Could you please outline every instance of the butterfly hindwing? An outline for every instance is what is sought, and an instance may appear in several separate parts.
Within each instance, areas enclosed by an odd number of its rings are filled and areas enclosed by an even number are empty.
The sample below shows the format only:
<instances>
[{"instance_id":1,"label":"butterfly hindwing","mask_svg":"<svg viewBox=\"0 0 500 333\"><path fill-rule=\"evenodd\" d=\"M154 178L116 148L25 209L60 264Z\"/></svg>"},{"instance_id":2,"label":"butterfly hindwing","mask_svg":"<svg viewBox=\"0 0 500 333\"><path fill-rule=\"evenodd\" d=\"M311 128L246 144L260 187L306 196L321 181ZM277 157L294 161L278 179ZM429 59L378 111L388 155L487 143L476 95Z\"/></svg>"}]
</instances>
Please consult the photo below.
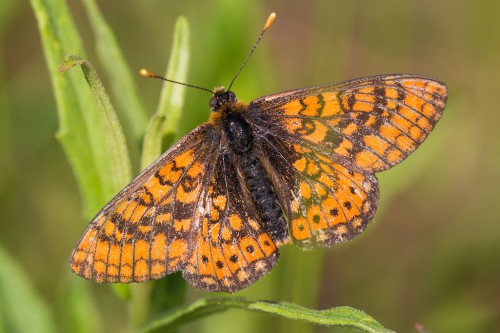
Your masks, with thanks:
<instances>
[{"instance_id":1,"label":"butterfly hindwing","mask_svg":"<svg viewBox=\"0 0 500 333\"><path fill-rule=\"evenodd\" d=\"M88 279L92 279L98 282L136 282L152 279L157 279L183 268L194 247L191 239L195 236L199 216L197 207L206 182L205 175L210 173L210 161L216 152L208 135L211 125L202 125L186 136L173 147L165 153L124 189L96 215L82 235L71 256L71 269L76 273Z\"/></svg>"},{"instance_id":2,"label":"butterfly hindwing","mask_svg":"<svg viewBox=\"0 0 500 333\"><path fill-rule=\"evenodd\" d=\"M261 136L265 158L275 171L276 175L281 176L282 186L278 187L281 198L287 200L283 208L284 212L288 218L290 235L295 244L306 249L328 246L351 239L363 231L368 223L373 219L379 198L378 183L375 175L361 173L347 161L340 158L333 160L329 157L321 154L301 145L285 141L281 138L269 134Z\"/></svg>"},{"instance_id":3,"label":"butterfly hindwing","mask_svg":"<svg viewBox=\"0 0 500 333\"><path fill-rule=\"evenodd\" d=\"M217 166L204 200L204 213L200 218L201 226L198 230L194 244L194 250L183 273L184 278L195 287L207 291L222 291L233 292L246 288L267 273L277 262L279 253L276 245L269 235L264 231L261 219L246 191L244 181L229 157L222 152L217 162L213 161Z\"/></svg>"}]
</instances>

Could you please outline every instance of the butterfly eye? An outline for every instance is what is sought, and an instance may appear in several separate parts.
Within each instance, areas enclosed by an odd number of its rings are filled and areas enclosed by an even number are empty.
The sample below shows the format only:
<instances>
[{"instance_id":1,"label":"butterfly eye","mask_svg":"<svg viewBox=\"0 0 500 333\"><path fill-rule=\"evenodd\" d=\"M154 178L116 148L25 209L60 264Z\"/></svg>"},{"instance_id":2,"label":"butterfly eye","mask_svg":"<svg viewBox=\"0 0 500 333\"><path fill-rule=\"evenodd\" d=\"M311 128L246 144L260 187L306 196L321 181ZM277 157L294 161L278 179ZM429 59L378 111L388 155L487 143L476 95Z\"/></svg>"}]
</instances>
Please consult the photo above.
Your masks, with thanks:
<instances>
[{"instance_id":1,"label":"butterfly eye","mask_svg":"<svg viewBox=\"0 0 500 333\"><path fill-rule=\"evenodd\" d=\"M219 104L219 102L217 98L217 96L216 98L215 96L211 98L209 102L209 105L212 111L214 111L218 108Z\"/></svg>"},{"instance_id":2,"label":"butterfly eye","mask_svg":"<svg viewBox=\"0 0 500 333\"><path fill-rule=\"evenodd\" d=\"M228 91L227 93L229 100L230 101L234 101L236 99L236 95L231 91Z\"/></svg>"}]
</instances>

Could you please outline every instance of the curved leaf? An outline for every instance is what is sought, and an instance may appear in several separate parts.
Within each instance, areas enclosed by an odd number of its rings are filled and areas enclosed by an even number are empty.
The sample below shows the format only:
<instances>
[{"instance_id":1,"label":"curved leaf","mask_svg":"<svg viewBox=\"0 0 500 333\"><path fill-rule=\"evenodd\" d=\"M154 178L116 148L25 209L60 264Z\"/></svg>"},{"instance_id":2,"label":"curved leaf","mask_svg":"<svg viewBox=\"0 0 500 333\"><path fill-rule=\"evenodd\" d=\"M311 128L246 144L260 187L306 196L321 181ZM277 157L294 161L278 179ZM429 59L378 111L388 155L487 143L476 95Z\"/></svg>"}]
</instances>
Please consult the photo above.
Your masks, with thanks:
<instances>
[{"instance_id":1,"label":"curved leaf","mask_svg":"<svg viewBox=\"0 0 500 333\"><path fill-rule=\"evenodd\" d=\"M61 73L75 66L80 65L87 81L92 91L97 102L97 108L100 120L102 121L107 150L113 172L110 176L114 188L118 190L127 184L132 179L131 164L128 153L125 137L117 116L102 83L99 78L95 69L89 62L76 55L70 55L65 58L64 63L60 68Z\"/></svg>"},{"instance_id":2,"label":"curved leaf","mask_svg":"<svg viewBox=\"0 0 500 333\"><path fill-rule=\"evenodd\" d=\"M375 333L390 333L391 331L386 329L370 316L361 311L348 307L340 307L323 310L316 310L310 309L291 303L284 302L252 301L240 298L213 298L211 299L201 299L191 304L168 313L150 322L139 331L141 333L146 333L162 327L167 327L172 328L211 314L233 308L245 309L279 316L290 319L298 320L320 325L341 327L357 331Z\"/></svg>"}]
</instances>

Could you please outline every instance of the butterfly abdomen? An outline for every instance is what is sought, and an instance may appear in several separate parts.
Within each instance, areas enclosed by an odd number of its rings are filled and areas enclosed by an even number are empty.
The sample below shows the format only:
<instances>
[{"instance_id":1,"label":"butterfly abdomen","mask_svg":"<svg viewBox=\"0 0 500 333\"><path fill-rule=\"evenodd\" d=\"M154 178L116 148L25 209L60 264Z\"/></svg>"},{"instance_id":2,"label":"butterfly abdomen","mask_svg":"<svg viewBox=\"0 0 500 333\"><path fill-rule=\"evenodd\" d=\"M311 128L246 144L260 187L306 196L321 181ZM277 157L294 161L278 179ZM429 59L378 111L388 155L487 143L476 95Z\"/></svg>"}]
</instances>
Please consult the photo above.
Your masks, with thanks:
<instances>
[{"instance_id":1,"label":"butterfly abdomen","mask_svg":"<svg viewBox=\"0 0 500 333\"><path fill-rule=\"evenodd\" d=\"M269 177L263 165L255 151L252 132L250 127L246 120L238 113L234 112L227 115L222 123L231 149L238 158L237 158L244 175L247 187L251 195L257 210L264 224L265 229L274 242L279 243L283 243L287 241L288 237L287 224L282 211L277 194Z\"/></svg>"},{"instance_id":2,"label":"butterfly abdomen","mask_svg":"<svg viewBox=\"0 0 500 333\"><path fill-rule=\"evenodd\" d=\"M246 179L247 185L257 209L264 223L265 229L272 239L278 244L286 242L288 238L287 225L275 190L263 166L258 157L254 154L250 154L242 159L241 166Z\"/></svg>"}]
</instances>

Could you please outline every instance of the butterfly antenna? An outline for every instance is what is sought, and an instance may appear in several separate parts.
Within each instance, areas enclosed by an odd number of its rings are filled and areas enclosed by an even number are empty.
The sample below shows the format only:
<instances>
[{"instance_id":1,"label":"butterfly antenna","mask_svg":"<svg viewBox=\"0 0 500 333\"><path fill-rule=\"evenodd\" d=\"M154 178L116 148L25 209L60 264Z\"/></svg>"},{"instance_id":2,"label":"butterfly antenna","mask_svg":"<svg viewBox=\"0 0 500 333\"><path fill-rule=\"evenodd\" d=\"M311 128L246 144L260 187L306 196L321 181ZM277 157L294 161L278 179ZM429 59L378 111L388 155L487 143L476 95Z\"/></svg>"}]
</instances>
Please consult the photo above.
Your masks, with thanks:
<instances>
[{"instance_id":1,"label":"butterfly antenna","mask_svg":"<svg viewBox=\"0 0 500 333\"><path fill-rule=\"evenodd\" d=\"M229 91L233 84L236 79L246 64L256 48L263 36L267 29L271 26L274 21L276 15L273 11L269 16L263 28L261 33L256 42L247 56L243 63L238 70L236 74L232 80L227 91Z\"/></svg>"},{"instance_id":2,"label":"butterfly antenna","mask_svg":"<svg viewBox=\"0 0 500 333\"><path fill-rule=\"evenodd\" d=\"M213 95L214 94L212 90L205 88L189 84L176 81L168 79L157 74L150 72L149 71L145 69L141 69L140 72L141 75L146 77L160 79L169 82L182 85L189 87L195 88L200 90L207 91Z\"/></svg>"}]
</instances>

